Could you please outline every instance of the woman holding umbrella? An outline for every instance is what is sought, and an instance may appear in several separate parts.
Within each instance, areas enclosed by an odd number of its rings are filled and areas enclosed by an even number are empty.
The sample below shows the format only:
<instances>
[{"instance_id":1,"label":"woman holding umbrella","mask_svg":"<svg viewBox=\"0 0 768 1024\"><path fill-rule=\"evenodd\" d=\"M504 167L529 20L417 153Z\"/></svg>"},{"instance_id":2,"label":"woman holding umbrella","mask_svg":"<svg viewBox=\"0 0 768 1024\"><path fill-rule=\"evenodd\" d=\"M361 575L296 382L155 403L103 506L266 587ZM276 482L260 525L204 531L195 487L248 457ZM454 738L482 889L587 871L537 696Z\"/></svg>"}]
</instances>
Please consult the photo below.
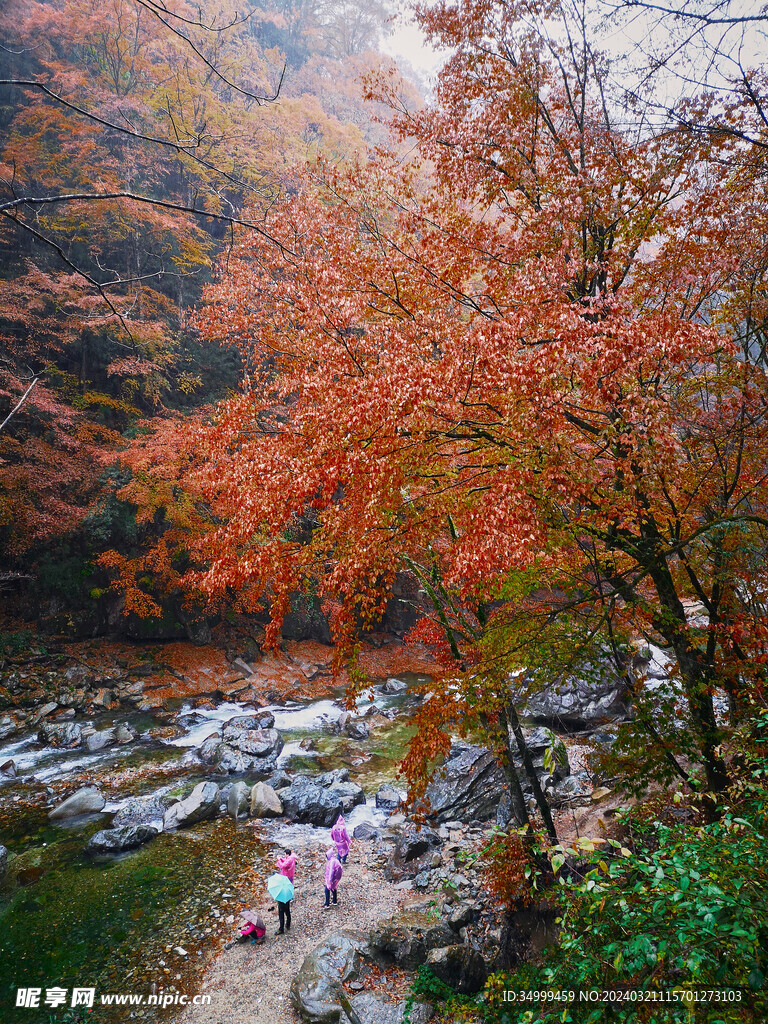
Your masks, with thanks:
<instances>
[{"instance_id":1,"label":"woman holding umbrella","mask_svg":"<svg viewBox=\"0 0 768 1024\"><path fill-rule=\"evenodd\" d=\"M279 928L276 934L284 934L285 930L290 930L291 920L290 902L294 894L294 887L291 881L283 874L273 874L267 881L267 890L277 903L279 919Z\"/></svg>"}]
</instances>

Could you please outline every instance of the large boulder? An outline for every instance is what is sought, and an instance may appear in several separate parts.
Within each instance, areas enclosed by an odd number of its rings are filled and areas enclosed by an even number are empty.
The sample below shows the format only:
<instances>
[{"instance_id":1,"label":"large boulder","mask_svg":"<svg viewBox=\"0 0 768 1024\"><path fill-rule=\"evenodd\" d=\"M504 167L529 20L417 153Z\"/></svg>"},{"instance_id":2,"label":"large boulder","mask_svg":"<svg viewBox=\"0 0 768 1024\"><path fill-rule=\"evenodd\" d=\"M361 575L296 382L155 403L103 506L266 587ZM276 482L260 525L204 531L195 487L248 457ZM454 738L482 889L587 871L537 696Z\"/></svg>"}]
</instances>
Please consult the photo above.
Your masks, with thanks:
<instances>
[{"instance_id":1,"label":"large boulder","mask_svg":"<svg viewBox=\"0 0 768 1024\"><path fill-rule=\"evenodd\" d=\"M355 806L365 802L365 794L360 786L348 780L348 772L343 769L323 774L314 780L304 776L296 776L289 787L281 790L280 795L285 815L291 820L329 827L334 824L341 806L345 815Z\"/></svg>"},{"instance_id":2,"label":"large boulder","mask_svg":"<svg viewBox=\"0 0 768 1024\"><path fill-rule=\"evenodd\" d=\"M387 785L383 785L377 792L375 798L375 804L377 808L393 811L397 809L403 801L398 791L394 787Z\"/></svg>"},{"instance_id":3,"label":"large boulder","mask_svg":"<svg viewBox=\"0 0 768 1024\"><path fill-rule=\"evenodd\" d=\"M427 964L438 978L460 993L473 994L482 990L487 979L488 971L485 961L480 953L469 946L458 944L430 950L427 956Z\"/></svg>"},{"instance_id":4,"label":"large boulder","mask_svg":"<svg viewBox=\"0 0 768 1024\"><path fill-rule=\"evenodd\" d=\"M219 749L222 745L221 734L216 730L204 740L196 750L197 757L204 763L210 764L214 763Z\"/></svg>"},{"instance_id":5,"label":"large boulder","mask_svg":"<svg viewBox=\"0 0 768 1024\"><path fill-rule=\"evenodd\" d=\"M152 824L134 824L97 832L88 842L85 849L86 854L118 853L128 849L136 848L151 840L159 834L159 829Z\"/></svg>"},{"instance_id":6,"label":"large boulder","mask_svg":"<svg viewBox=\"0 0 768 1024\"><path fill-rule=\"evenodd\" d=\"M250 814L256 818L269 818L278 817L283 814L283 805L280 798L272 786L262 782L257 782L250 793Z\"/></svg>"},{"instance_id":7,"label":"large boulder","mask_svg":"<svg viewBox=\"0 0 768 1024\"><path fill-rule=\"evenodd\" d=\"M524 701L520 714L538 724L566 732L579 732L597 728L605 724L626 719L629 713L628 707L629 699L626 681L607 665L583 665L581 669L551 683L532 693L521 690L518 696Z\"/></svg>"},{"instance_id":8,"label":"large boulder","mask_svg":"<svg viewBox=\"0 0 768 1024\"><path fill-rule=\"evenodd\" d=\"M431 610L430 602L417 577L409 569L398 572L392 584L391 596L387 603L380 627L387 633L402 636L411 629L427 613Z\"/></svg>"},{"instance_id":9,"label":"large boulder","mask_svg":"<svg viewBox=\"0 0 768 1024\"><path fill-rule=\"evenodd\" d=\"M23 720L20 720L16 715L6 714L0 715L0 741L14 735L22 730L23 726Z\"/></svg>"},{"instance_id":10,"label":"large boulder","mask_svg":"<svg viewBox=\"0 0 768 1024\"><path fill-rule=\"evenodd\" d=\"M278 792L290 786L293 780L289 774L279 768L266 780L271 787L277 792Z\"/></svg>"},{"instance_id":11,"label":"large boulder","mask_svg":"<svg viewBox=\"0 0 768 1024\"><path fill-rule=\"evenodd\" d=\"M341 985L358 979L364 959L368 956L369 950L364 934L344 929L329 936L308 954L292 982L290 989L290 1001L303 1019L311 1024L346 1024L344 1003L350 1004Z\"/></svg>"},{"instance_id":12,"label":"large boulder","mask_svg":"<svg viewBox=\"0 0 768 1024\"><path fill-rule=\"evenodd\" d=\"M365 803L365 794L363 789L357 784L353 782L345 782L330 787L327 791L336 805L337 809L340 804L343 809L343 813L347 814L356 806Z\"/></svg>"},{"instance_id":13,"label":"large boulder","mask_svg":"<svg viewBox=\"0 0 768 1024\"><path fill-rule=\"evenodd\" d=\"M269 727L260 727L258 716L243 716L229 721L223 728L222 739L224 743L254 757L264 758L279 754L283 746L283 741L280 734L276 729ZM267 712L266 722L270 719L274 722L273 716Z\"/></svg>"},{"instance_id":14,"label":"large boulder","mask_svg":"<svg viewBox=\"0 0 768 1024\"><path fill-rule=\"evenodd\" d=\"M118 745L125 745L135 741L138 737L138 732L133 726L128 723L121 723L116 727L115 738Z\"/></svg>"},{"instance_id":15,"label":"large boulder","mask_svg":"<svg viewBox=\"0 0 768 1024\"><path fill-rule=\"evenodd\" d=\"M350 719L346 724L344 728L345 734L350 738L358 740L362 740L369 737L370 730L368 725L362 719Z\"/></svg>"},{"instance_id":16,"label":"large boulder","mask_svg":"<svg viewBox=\"0 0 768 1024\"><path fill-rule=\"evenodd\" d=\"M90 752L95 752L112 745L116 742L116 728L110 727L88 734L84 739L84 746Z\"/></svg>"},{"instance_id":17,"label":"large boulder","mask_svg":"<svg viewBox=\"0 0 768 1024\"><path fill-rule=\"evenodd\" d=\"M362 822L353 829L353 838L365 841L378 839L379 831L371 822Z\"/></svg>"},{"instance_id":18,"label":"large boulder","mask_svg":"<svg viewBox=\"0 0 768 1024\"><path fill-rule=\"evenodd\" d=\"M345 1006L345 1016L341 1018L343 1024L354 1019L354 1024L403 1024L407 1005L405 1001L394 1003L387 1001L385 996L370 992L361 992L349 998L349 1007ZM410 1024L426 1024L433 1017L434 1009L430 1003L414 1002L411 1007L409 1018ZM349 1013L350 1007L354 1016Z\"/></svg>"},{"instance_id":19,"label":"large boulder","mask_svg":"<svg viewBox=\"0 0 768 1024\"><path fill-rule=\"evenodd\" d=\"M237 781L230 788L227 800L227 813L236 821L241 817L246 817L248 814L251 796L251 789L244 781Z\"/></svg>"},{"instance_id":20,"label":"large boulder","mask_svg":"<svg viewBox=\"0 0 768 1024\"><path fill-rule=\"evenodd\" d=\"M277 757L262 757L258 755L248 754L225 743L218 743L213 761L219 771L231 774L242 774L246 773L266 778L275 771L277 764Z\"/></svg>"},{"instance_id":21,"label":"large boulder","mask_svg":"<svg viewBox=\"0 0 768 1024\"><path fill-rule=\"evenodd\" d=\"M429 814L439 822L455 820L466 822L474 820L484 821L494 816L506 787L506 782L503 770L492 753L487 748L459 743L452 746L449 757L430 783L425 793L429 806Z\"/></svg>"},{"instance_id":22,"label":"large boulder","mask_svg":"<svg viewBox=\"0 0 768 1024\"><path fill-rule=\"evenodd\" d=\"M101 792L96 787L86 787L79 790L54 807L48 815L51 820L62 820L80 815L99 812L104 808L106 801Z\"/></svg>"},{"instance_id":23,"label":"large boulder","mask_svg":"<svg viewBox=\"0 0 768 1024\"><path fill-rule=\"evenodd\" d=\"M165 830L188 826L217 816L220 804L220 790L217 784L210 782L203 782L196 786L188 797L171 805L165 813L164 818L164 826Z\"/></svg>"},{"instance_id":24,"label":"large boulder","mask_svg":"<svg viewBox=\"0 0 768 1024\"><path fill-rule=\"evenodd\" d=\"M415 970L426 962L427 956L427 947L422 938L414 933L402 923L395 919L378 923L369 934L369 944L372 950L376 951L386 961L394 962L400 967L407 970Z\"/></svg>"},{"instance_id":25,"label":"large boulder","mask_svg":"<svg viewBox=\"0 0 768 1024\"><path fill-rule=\"evenodd\" d=\"M433 856L440 844L440 838L435 832L427 828L421 828L418 832L410 833L400 837L396 842L393 850L385 866L385 877L393 883L415 878L420 872L430 869Z\"/></svg>"},{"instance_id":26,"label":"large boulder","mask_svg":"<svg viewBox=\"0 0 768 1024\"><path fill-rule=\"evenodd\" d=\"M291 820L321 826L330 827L337 820L339 803L335 789L322 787L306 777L298 777L285 789L280 794L284 814Z\"/></svg>"},{"instance_id":27,"label":"large boulder","mask_svg":"<svg viewBox=\"0 0 768 1024\"><path fill-rule=\"evenodd\" d=\"M394 677L388 679L382 687L382 693L389 695L394 695L405 691L409 688L407 682Z\"/></svg>"},{"instance_id":28,"label":"large boulder","mask_svg":"<svg viewBox=\"0 0 768 1024\"><path fill-rule=\"evenodd\" d=\"M143 824L152 824L160 830L162 827L163 819L167 808L156 794L145 795L145 796L130 798L116 813L112 821L112 829Z\"/></svg>"},{"instance_id":29,"label":"large boulder","mask_svg":"<svg viewBox=\"0 0 768 1024\"><path fill-rule=\"evenodd\" d=\"M354 806L365 803L365 795L362 787L350 780L348 769L336 769L319 775L313 780L319 785L329 790L335 798L337 806L341 805L345 814L350 812Z\"/></svg>"},{"instance_id":30,"label":"large boulder","mask_svg":"<svg viewBox=\"0 0 768 1024\"><path fill-rule=\"evenodd\" d=\"M65 749L71 749L79 747L82 742L82 730L79 724L72 722L45 721L41 725L38 734L39 742L55 747Z\"/></svg>"}]
</instances>

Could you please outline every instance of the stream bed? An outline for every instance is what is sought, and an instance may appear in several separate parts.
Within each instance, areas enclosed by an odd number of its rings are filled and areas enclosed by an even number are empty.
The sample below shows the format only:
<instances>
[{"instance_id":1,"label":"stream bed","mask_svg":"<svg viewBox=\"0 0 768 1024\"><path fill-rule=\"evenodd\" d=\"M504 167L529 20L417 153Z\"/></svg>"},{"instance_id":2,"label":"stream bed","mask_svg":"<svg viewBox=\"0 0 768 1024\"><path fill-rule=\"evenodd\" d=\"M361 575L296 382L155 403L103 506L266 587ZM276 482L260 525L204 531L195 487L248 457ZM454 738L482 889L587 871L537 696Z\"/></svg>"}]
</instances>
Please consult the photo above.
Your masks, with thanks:
<instances>
[{"instance_id":1,"label":"stream bed","mask_svg":"<svg viewBox=\"0 0 768 1024\"><path fill-rule=\"evenodd\" d=\"M61 1016L68 1006L73 987L95 988L97 994L110 993L196 992L196 984L222 943L236 934L235 921L238 910L263 900L263 880L271 871L276 844L329 843L329 830L273 819L249 828L225 815L189 828L165 832L139 849L113 857L91 858L83 852L91 835L108 827L114 814L130 797L154 793L183 795L197 783L208 779L224 786L241 778L250 784L249 774L223 776L197 757L194 749L231 718L254 712L254 705L227 699L203 707L177 701L173 713L121 710L76 720L100 729L121 722L137 731L137 741L91 753L58 749L38 743L35 732L0 743L0 766L13 759L17 777L0 780L0 842L9 849L8 872L0 883L0 1019L4 1023L75 1020ZM363 820L379 821L382 816L372 798L381 783L395 781L397 765L413 732L407 712L418 700L410 688L426 679L406 673L401 678L408 688L396 694L384 694L380 685L371 692L378 710L394 715L388 726L359 741L332 732L332 724L343 711L341 690L313 702L269 706L285 743L277 766L286 771L311 775L346 766L368 799L348 816L350 830ZM53 823L48 816L51 804L84 785L98 785L108 802L102 812ZM174 1008L101 1006L83 1021L165 1020ZM17 989L41 988L40 1008L16 1007ZM44 1005L47 989L67 989L67 1003L58 1011ZM358 702L357 715L371 708L368 696ZM171 720L173 736L157 738Z\"/></svg>"}]
</instances>

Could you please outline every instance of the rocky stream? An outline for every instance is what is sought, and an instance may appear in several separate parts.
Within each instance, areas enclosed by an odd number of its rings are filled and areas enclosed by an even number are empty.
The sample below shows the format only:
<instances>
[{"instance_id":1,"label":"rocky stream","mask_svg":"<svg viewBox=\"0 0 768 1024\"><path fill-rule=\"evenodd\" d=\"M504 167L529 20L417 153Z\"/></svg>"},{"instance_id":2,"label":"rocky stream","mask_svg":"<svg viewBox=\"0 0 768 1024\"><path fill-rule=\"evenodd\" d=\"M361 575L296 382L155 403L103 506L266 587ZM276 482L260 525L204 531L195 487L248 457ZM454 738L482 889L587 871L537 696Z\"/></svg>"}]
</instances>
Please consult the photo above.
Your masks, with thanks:
<instances>
[{"instance_id":1,"label":"rocky stream","mask_svg":"<svg viewBox=\"0 0 768 1024\"><path fill-rule=\"evenodd\" d=\"M92 1020L277 1023L302 1019L319 1024L398 1024L408 979L423 962L458 991L479 992L506 942L498 909L482 887L482 852L496 823L506 825L509 815L502 769L481 742L458 741L428 789L430 815L426 825L410 818L397 766L413 733L409 713L429 695L429 660L394 648L367 652L371 688L350 708L331 674L329 648L297 642L276 656L230 662L211 649L169 671L167 653L151 647L96 667L86 661L57 671L5 671L0 708L0 1020L54 1022L52 1010L15 1007L20 987L94 987L97 993L211 994L208 1006L100 1006ZM589 768L589 750L612 739L612 723L627 715L624 697L615 680L570 684L545 707L530 707L528 740L543 782L560 814L577 829L599 800L608 813L612 802ZM298 855L294 934L275 938L270 923L265 946L224 948L236 936L238 912L252 906L274 922L274 905L264 890L277 852L290 846ZM338 908L321 912L323 859L340 803L354 841ZM525 941L544 941L545 911ZM432 1011L424 1004L410 1018L425 1021Z\"/></svg>"}]
</instances>

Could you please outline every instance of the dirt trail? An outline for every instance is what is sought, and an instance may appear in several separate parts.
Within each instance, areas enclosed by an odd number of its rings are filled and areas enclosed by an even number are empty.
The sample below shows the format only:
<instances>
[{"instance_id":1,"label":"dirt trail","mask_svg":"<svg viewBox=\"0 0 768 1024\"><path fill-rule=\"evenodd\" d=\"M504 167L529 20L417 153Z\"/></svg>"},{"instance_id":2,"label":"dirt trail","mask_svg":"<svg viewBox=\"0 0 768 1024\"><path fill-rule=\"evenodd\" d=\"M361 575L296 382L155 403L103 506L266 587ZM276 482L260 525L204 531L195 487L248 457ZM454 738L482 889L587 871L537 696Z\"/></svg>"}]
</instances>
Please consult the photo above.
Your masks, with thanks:
<instances>
[{"instance_id":1,"label":"dirt trail","mask_svg":"<svg viewBox=\"0 0 768 1024\"><path fill-rule=\"evenodd\" d=\"M297 862L291 931L277 936L277 914L267 909L276 906L266 894L254 896L253 906L261 911L268 926L264 945L239 944L221 953L207 973L198 992L212 995L210 1006L188 1006L176 1020L178 1024L293 1024L299 1020L288 999L291 981L307 954L328 935L344 927L365 929L394 913L407 893L396 889L385 880L381 871L366 863L366 844L355 843L339 887L339 903L328 910L322 909L324 898L323 876L326 850L315 844L312 848L296 846Z\"/></svg>"}]
</instances>

